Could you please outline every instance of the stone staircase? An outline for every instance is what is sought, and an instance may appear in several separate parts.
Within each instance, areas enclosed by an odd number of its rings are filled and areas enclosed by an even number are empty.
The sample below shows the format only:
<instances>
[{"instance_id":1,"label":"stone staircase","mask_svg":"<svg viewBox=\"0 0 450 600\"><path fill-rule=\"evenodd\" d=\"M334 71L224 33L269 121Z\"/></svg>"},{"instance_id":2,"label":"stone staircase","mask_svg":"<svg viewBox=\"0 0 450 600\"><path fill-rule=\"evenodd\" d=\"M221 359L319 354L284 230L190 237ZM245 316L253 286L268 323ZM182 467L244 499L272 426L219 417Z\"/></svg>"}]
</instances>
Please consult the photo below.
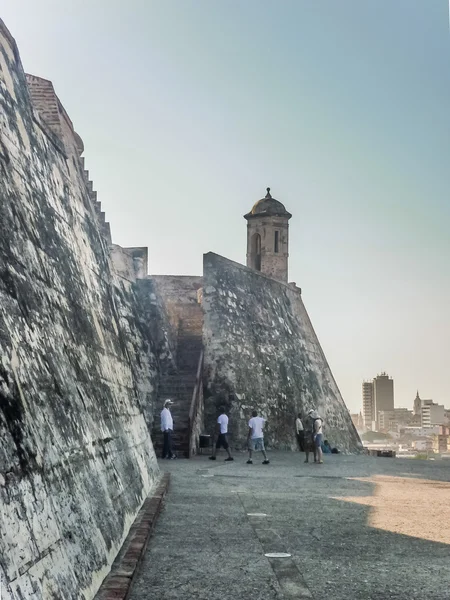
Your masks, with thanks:
<instances>
[{"instance_id":1,"label":"stone staircase","mask_svg":"<svg viewBox=\"0 0 450 600\"><path fill-rule=\"evenodd\" d=\"M188 457L189 449L189 413L196 379L196 375L202 347L202 338L203 316L201 305L197 304L184 307L178 330L177 347L177 369L167 374L161 382L158 393L158 400L152 436L155 449L158 457L162 455L163 435L160 429L160 421L159 414L163 407L164 400L170 398L174 403L171 408L174 423L173 442L173 448L178 458Z\"/></svg>"}]
</instances>

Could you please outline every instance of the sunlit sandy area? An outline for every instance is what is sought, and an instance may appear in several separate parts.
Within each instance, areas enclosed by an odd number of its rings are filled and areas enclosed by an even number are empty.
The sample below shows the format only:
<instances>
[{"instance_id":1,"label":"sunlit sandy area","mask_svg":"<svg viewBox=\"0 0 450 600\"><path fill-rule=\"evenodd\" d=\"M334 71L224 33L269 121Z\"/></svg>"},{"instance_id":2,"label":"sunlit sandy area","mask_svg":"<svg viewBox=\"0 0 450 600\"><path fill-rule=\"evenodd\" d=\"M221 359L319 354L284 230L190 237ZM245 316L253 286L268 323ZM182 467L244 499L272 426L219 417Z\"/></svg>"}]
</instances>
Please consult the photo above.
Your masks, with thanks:
<instances>
[{"instance_id":1,"label":"sunlit sandy area","mask_svg":"<svg viewBox=\"0 0 450 600\"><path fill-rule=\"evenodd\" d=\"M359 481L375 484L373 495L357 497L337 497L333 499L364 505L372 507L368 516L368 524L372 527L391 532L415 537L442 543L450 544L450 483L425 479L376 475L368 478L348 478Z\"/></svg>"}]
</instances>

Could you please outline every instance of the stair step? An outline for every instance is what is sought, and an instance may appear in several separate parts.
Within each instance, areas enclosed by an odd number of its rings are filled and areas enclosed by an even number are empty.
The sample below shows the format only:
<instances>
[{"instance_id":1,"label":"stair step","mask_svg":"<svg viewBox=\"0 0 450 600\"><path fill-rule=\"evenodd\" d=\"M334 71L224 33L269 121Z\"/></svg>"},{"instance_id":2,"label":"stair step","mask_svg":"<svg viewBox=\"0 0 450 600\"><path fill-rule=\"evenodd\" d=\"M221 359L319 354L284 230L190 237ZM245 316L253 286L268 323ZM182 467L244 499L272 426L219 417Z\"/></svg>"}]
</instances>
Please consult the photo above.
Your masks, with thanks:
<instances>
[{"instance_id":1,"label":"stair step","mask_svg":"<svg viewBox=\"0 0 450 600\"><path fill-rule=\"evenodd\" d=\"M176 375L172 375L168 377L163 378L161 382L175 383L179 384L180 383L186 383L195 382L196 378L196 371L184 371L180 369L180 372Z\"/></svg>"},{"instance_id":2,"label":"stair step","mask_svg":"<svg viewBox=\"0 0 450 600\"><path fill-rule=\"evenodd\" d=\"M196 384L192 384L192 386L177 386L173 385L165 384L159 387L160 394L161 393L174 392L187 394L192 392Z\"/></svg>"},{"instance_id":3,"label":"stair step","mask_svg":"<svg viewBox=\"0 0 450 600\"><path fill-rule=\"evenodd\" d=\"M195 383L190 384L192 385L179 385L172 383L165 383L161 385L159 389L164 391L168 390L181 391L189 391L194 388L195 384Z\"/></svg>"},{"instance_id":4,"label":"stair step","mask_svg":"<svg viewBox=\"0 0 450 600\"><path fill-rule=\"evenodd\" d=\"M188 436L183 436L177 437L173 435L172 438L172 442L177 445L188 444L189 440L188 441ZM164 438L162 436L155 438L153 441L154 446L158 447L158 446L163 444Z\"/></svg>"},{"instance_id":5,"label":"stair step","mask_svg":"<svg viewBox=\"0 0 450 600\"><path fill-rule=\"evenodd\" d=\"M185 390L188 388L193 388L195 385L195 381L190 384L180 384L165 382L160 385L160 389L164 389L162 390L168 389L181 390Z\"/></svg>"},{"instance_id":6,"label":"stair step","mask_svg":"<svg viewBox=\"0 0 450 600\"><path fill-rule=\"evenodd\" d=\"M186 377L180 376L179 378L175 379L166 379L161 382L161 386L179 386L194 385L196 380L196 377L190 377L189 379Z\"/></svg>"},{"instance_id":7,"label":"stair step","mask_svg":"<svg viewBox=\"0 0 450 600\"><path fill-rule=\"evenodd\" d=\"M167 390L183 391L185 392L193 390L195 386L195 382L191 383L193 384L179 385L172 383L164 383L160 385L159 389L164 391Z\"/></svg>"},{"instance_id":8,"label":"stair step","mask_svg":"<svg viewBox=\"0 0 450 600\"><path fill-rule=\"evenodd\" d=\"M193 388L195 385L195 380L193 381L188 383L188 382L184 383L168 382L162 382L160 386L160 389L165 389L167 388L174 389Z\"/></svg>"}]
</instances>

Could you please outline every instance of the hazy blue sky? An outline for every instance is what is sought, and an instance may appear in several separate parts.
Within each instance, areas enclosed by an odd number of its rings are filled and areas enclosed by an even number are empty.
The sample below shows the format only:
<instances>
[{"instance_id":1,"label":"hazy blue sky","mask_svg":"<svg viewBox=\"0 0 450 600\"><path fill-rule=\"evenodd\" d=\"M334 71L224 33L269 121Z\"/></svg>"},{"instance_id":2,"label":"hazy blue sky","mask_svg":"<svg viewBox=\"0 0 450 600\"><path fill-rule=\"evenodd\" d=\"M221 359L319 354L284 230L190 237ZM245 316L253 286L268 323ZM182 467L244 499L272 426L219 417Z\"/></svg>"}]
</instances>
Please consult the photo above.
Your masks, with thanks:
<instances>
[{"instance_id":1,"label":"hazy blue sky","mask_svg":"<svg viewBox=\"0 0 450 600\"><path fill-rule=\"evenodd\" d=\"M450 407L450 198L450 38L447 0L158 0L63 0L2 0L0 14L17 40L26 71L50 79L85 143L86 163L112 227L113 241L122 245L148 245L151 273L200 274L203 253L211 250L244 263L247 225L242 216L270 185L273 195L291 211L290 279L302 287L304 300L347 405L352 411L361 408L361 381L385 369L395 380L396 406L411 406L416 390Z\"/></svg>"}]
</instances>

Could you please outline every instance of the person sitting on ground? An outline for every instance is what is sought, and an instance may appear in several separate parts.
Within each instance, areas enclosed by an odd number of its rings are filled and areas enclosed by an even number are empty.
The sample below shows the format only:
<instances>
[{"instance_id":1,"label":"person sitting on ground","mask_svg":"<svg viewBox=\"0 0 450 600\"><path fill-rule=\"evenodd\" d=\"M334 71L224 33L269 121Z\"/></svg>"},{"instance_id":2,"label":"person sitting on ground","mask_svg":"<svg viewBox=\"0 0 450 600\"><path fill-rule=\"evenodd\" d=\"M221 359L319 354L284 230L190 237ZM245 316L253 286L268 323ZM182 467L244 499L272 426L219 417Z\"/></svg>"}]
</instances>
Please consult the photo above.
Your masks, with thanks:
<instances>
[{"instance_id":1,"label":"person sitting on ground","mask_svg":"<svg viewBox=\"0 0 450 600\"><path fill-rule=\"evenodd\" d=\"M266 454L264 444L264 436L263 431L265 423L265 419L258 416L258 413L255 409L252 413L252 417L248 423L249 429L247 438L249 457L247 464L253 464L252 457L252 451L262 451L264 458L263 464L268 465L269 461Z\"/></svg>"},{"instance_id":2,"label":"person sitting on ground","mask_svg":"<svg viewBox=\"0 0 450 600\"><path fill-rule=\"evenodd\" d=\"M316 412L312 408L308 413L308 415L305 424L305 463L309 463L309 455L312 451L314 458L314 462L317 463L317 449L315 445L314 438L314 420L311 416Z\"/></svg>"},{"instance_id":3,"label":"person sitting on ground","mask_svg":"<svg viewBox=\"0 0 450 600\"><path fill-rule=\"evenodd\" d=\"M332 449L328 441L329 440L324 440L324 441L322 444L322 452L325 454L330 454L332 453Z\"/></svg>"},{"instance_id":4,"label":"person sitting on ground","mask_svg":"<svg viewBox=\"0 0 450 600\"><path fill-rule=\"evenodd\" d=\"M217 439L215 447L213 447L212 455L208 458L211 460L216 460L216 452L222 447L228 452L228 456L224 461L232 461L234 460L230 452L227 436L228 432L228 422L229 420L226 414L225 406L220 408L220 414L217 420L216 429L217 427Z\"/></svg>"}]
</instances>

